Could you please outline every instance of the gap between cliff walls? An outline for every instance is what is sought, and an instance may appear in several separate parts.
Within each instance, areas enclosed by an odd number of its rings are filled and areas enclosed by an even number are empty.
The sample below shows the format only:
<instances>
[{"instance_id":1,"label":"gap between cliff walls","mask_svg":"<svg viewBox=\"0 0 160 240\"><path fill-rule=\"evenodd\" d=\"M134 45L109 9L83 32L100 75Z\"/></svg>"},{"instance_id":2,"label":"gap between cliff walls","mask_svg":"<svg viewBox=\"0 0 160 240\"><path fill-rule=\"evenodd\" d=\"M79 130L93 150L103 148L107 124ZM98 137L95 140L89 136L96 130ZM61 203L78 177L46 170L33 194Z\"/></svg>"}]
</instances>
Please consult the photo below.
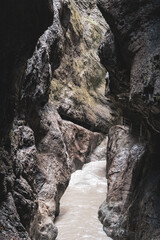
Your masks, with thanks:
<instances>
[{"instance_id":1,"label":"gap between cliff walls","mask_svg":"<svg viewBox=\"0 0 160 240\"><path fill-rule=\"evenodd\" d=\"M14 200L13 205L23 229L28 232L31 239L55 239L58 231L54 225L54 219L59 213L59 202L62 195L67 187L72 171L78 168L81 168L84 163L88 161L90 155L94 150L103 140L108 131L109 126L114 122L117 115L111 109L112 102L104 97L105 79L105 71L99 63L96 50L101 40L104 27L104 22L96 6L95 2L91 4L80 1L53 1L54 15L53 25L41 36L38 42L33 55L28 61L25 78L20 95L18 110L10 136L12 147L11 151L13 156L14 170L16 174L16 179L13 191ZM90 125L93 132L84 128L85 124ZM72 121L67 121L62 119L63 114L68 117ZM81 126L73 123L80 123Z\"/></svg>"},{"instance_id":2,"label":"gap between cliff walls","mask_svg":"<svg viewBox=\"0 0 160 240\"><path fill-rule=\"evenodd\" d=\"M110 127L118 116L118 112L112 111L112 101L104 97L105 85L105 69L100 65L96 50L102 38L106 25L94 1L63 1L59 0L53 1L53 8L54 16L53 23L39 39L32 57L28 60L26 69L24 58L24 51L29 52L34 46L38 38L49 24L53 14L48 12L48 6L52 5L51 1L40 0L39 4L35 1L28 1L21 12L21 5L11 8L11 17L15 13L18 17L25 17L27 31L23 32L22 22L16 19L14 35L18 30L16 23L21 26L19 34L9 37L13 42L5 47L2 62L3 69L2 74L2 81L5 89L2 110L4 117L2 127L2 136L6 135L7 141L2 144L1 157L2 161L0 173L2 192L0 211L0 233L3 238L8 239L12 238L21 239L43 239L54 240L58 233L53 221L59 212L59 201L67 186L72 172L88 161L90 155L98 145L102 142ZM46 19L46 23L42 23L43 29L37 29L37 38L35 29L30 29L30 21L25 13L30 10L31 15L36 16L35 25L42 22ZM25 40L30 34L34 36L33 45L31 39L25 44ZM22 41L22 46L16 41L18 35ZM70 121L63 120L60 116L66 116ZM91 126L89 131L82 126ZM6 85L6 79L12 85ZM8 128L13 121L12 129ZM32 54L25 56L26 60ZM35 15L31 10L35 8ZM7 52L11 50L13 56ZM12 116L8 115L11 109ZM11 75L7 70L11 69ZM12 105L13 99L16 104ZM22 69L19 62L22 62ZM1 5L7 6L7 3ZM10 131L9 135L5 133ZM19 9L18 13L15 8Z\"/></svg>"},{"instance_id":3,"label":"gap between cliff walls","mask_svg":"<svg viewBox=\"0 0 160 240\"><path fill-rule=\"evenodd\" d=\"M53 211L52 219L59 214L59 201L68 184L71 172L82 168L83 164L89 161L90 156L98 145L102 142L107 133L109 128L116 120L119 113L111 111L112 101L108 100L104 95L105 89L105 70L100 64L97 54L97 50L103 35L105 22L96 6L96 2L76 1L71 1L68 6L70 10L70 20L67 24L68 28L64 35L63 52L60 67L54 72L51 84L51 91L49 97L49 104L42 109L40 118L43 125L45 121L44 133L42 131L42 138L38 138L37 147L39 152L38 156L40 164L41 171L52 178L52 182L54 201L47 204L43 209L48 207L49 211L45 210L47 220L47 214ZM48 184L40 189L39 200L43 194L44 198L49 195L48 190ZM56 136L57 128L61 137ZM50 166L54 166L54 170L50 170ZM63 151L61 145L62 141L64 145ZM45 187L47 193L42 192ZM46 235L48 229L44 229ZM53 118L53 110L55 116ZM64 157L63 152L67 156ZM49 156L51 152L51 159Z\"/></svg>"}]
</instances>

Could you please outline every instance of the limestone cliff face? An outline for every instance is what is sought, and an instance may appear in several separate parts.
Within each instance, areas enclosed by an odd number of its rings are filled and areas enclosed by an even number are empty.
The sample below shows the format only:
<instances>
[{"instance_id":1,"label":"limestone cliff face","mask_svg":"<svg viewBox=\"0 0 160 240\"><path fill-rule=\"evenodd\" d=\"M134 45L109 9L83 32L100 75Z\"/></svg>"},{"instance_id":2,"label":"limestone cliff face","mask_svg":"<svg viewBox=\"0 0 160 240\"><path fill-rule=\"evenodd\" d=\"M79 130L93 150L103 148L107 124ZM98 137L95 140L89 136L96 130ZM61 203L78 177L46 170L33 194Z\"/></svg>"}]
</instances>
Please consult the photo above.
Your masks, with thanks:
<instances>
[{"instance_id":1,"label":"limestone cliff face","mask_svg":"<svg viewBox=\"0 0 160 240\"><path fill-rule=\"evenodd\" d=\"M160 23L159 13L160 9L160 2L155 0L152 4L150 1L136 1L116 0L110 1L98 0L98 5L111 30L107 30L105 38L99 49L100 60L107 69L109 73L109 79L110 97L114 97L122 111L124 118L124 123L130 126L130 134L126 128L116 127L110 131L108 150L108 164L107 174L109 181L107 201L101 206L99 214L100 218L104 225L104 229L109 235L118 240L123 239L142 239L146 240L153 239L159 239L160 224L159 223L160 214L158 205L159 199L159 179L160 166L158 161L160 154L158 144L160 136L159 133L159 120L160 107L159 100L160 88L159 86L160 72L159 60L160 56L160 37L158 27Z\"/></svg>"}]
</instances>

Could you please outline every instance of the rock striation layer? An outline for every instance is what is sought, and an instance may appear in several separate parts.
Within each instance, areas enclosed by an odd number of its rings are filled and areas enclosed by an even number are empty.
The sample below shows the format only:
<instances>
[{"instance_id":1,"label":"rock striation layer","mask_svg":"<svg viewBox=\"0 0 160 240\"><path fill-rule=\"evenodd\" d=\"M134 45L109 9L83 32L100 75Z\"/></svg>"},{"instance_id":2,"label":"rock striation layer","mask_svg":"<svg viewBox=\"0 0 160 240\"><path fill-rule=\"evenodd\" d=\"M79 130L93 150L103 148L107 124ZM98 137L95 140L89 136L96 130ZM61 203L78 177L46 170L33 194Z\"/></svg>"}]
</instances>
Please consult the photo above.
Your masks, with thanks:
<instances>
[{"instance_id":1,"label":"rock striation layer","mask_svg":"<svg viewBox=\"0 0 160 240\"><path fill-rule=\"evenodd\" d=\"M105 231L114 239L121 240L119 239L142 240L159 239L160 229L160 213L158 205L159 197L159 179L160 166L158 161L160 154L158 144L160 136L159 126L160 106L159 100L160 90L159 82L160 78L160 67L159 63L160 55L160 36L158 28L160 21L160 1L140 1L116 0L109 1L99 0L97 2L99 8L110 27L107 31L104 40L99 48L99 54L101 61L109 72L108 83L109 92L108 97L115 99L116 105L121 109L123 121L122 122L130 128L129 133L125 126L118 126L111 129L108 146L108 166L107 170L108 184L108 197L100 209L99 216L104 226Z\"/></svg>"}]
</instances>

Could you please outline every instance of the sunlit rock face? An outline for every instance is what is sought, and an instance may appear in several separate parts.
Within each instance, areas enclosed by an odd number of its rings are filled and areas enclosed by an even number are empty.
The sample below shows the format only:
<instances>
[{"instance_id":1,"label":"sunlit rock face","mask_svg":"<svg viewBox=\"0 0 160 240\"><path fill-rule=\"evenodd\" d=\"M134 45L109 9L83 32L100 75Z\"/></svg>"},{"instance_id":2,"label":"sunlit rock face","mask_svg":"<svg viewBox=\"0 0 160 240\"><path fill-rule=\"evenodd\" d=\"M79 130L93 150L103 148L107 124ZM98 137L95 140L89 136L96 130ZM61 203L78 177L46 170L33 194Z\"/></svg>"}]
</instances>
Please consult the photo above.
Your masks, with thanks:
<instances>
[{"instance_id":1,"label":"sunlit rock face","mask_svg":"<svg viewBox=\"0 0 160 240\"><path fill-rule=\"evenodd\" d=\"M102 132L107 133L110 126L114 121L118 111L113 112L110 106L113 104L104 96L105 90L105 79L106 71L99 62L97 51L99 45L103 38L103 35L107 26L101 14L96 5L96 1L71 0L69 5L70 13L70 21L65 36L64 48L62 60L60 68L54 72L53 78L51 84L51 88L50 101L54 103L60 115L64 120L68 120L92 131Z\"/></svg>"},{"instance_id":2,"label":"sunlit rock face","mask_svg":"<svg viewBox=\"0 0 160 240\"><path fill-rule=\"evenodd\" d=\"M127 124L131 128L126 141L126 129L121 136L121 146L113 144L120 141L119 136L120 130L116 127L110 131L108 150L108 160L109 166L107 170L109 195L100 209L100 218L103 223L106 232L115 239L142 239L146 240L155 239L159 239L160 226L159 221L160 213L158 205L159 199L159 179L160 166L158 161L160 154L158 144L160 136L160 127L159 123L160 109L159 99L160 91L159 83L160 75L160 68L159 64L160 52L160 34L158 28L160 21L159 13L160 7L160 2L155 0L153 4L149 1L136 1L116 0L110 1L98 0L97 3L99 8L110 27L107 31L104 40L99 48L99 54L101 61L109 73L109 87L110 91L109 95L115 98L116 105L120 107L123 113L124 119L127 118ZM146 144L145 153L141 155L140 152L144 143ZM131 142L131 146L124 151L124 147ZM121 167L115 173L117 166ZM111 155L115 151L116 155Z\"/></svg>"}]
</instances>

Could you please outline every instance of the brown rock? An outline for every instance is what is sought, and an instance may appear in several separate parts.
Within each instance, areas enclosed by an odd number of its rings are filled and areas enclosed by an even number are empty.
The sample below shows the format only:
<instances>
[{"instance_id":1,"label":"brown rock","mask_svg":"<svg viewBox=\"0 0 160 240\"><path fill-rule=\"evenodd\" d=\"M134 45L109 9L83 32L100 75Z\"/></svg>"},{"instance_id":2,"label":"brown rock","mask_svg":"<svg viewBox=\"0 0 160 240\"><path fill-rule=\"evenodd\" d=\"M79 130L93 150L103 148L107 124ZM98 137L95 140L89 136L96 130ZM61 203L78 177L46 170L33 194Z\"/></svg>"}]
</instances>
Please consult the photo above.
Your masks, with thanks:
<instances>
[{"instance_id":1,"label":"brown rock","mask_svg":"<svg viewBox=\"0 0 160 240\"><path fill-rule=\"evenodd\" d=\"M72 123L73 122L65 121L63 119L62 130L68 153L70 157L72 166L72 170L74 171L78 169L81 169L83 165L89 161L89 157L97 146L99 145L103 138L104 138L102 134L90 131L82 127Z\"/></svg>"},{"instance_id":2,"label":"brown rock","mask_svg":"<svg viewBox=\"0 0 160 240\"><path fill-rule=\"evenodd\" d=\"M92 131L107 133L110 126L114 121L117 114L117 112L113 113L111 109L112 103L104 96L105 90L105 79L106 71L99 62L97 51L99 45L103 37L104 31L107 26L96 5L96 1L83 1L85 0L75 1L71 0L69 7L71 15L67 31L65 35L64 48L63 55L60 67L54 72L53 78L51 84L51 88L50 101L55 104L62 119L74 122L74 123L79 125Z\"/></svg>"}]
</instances>

